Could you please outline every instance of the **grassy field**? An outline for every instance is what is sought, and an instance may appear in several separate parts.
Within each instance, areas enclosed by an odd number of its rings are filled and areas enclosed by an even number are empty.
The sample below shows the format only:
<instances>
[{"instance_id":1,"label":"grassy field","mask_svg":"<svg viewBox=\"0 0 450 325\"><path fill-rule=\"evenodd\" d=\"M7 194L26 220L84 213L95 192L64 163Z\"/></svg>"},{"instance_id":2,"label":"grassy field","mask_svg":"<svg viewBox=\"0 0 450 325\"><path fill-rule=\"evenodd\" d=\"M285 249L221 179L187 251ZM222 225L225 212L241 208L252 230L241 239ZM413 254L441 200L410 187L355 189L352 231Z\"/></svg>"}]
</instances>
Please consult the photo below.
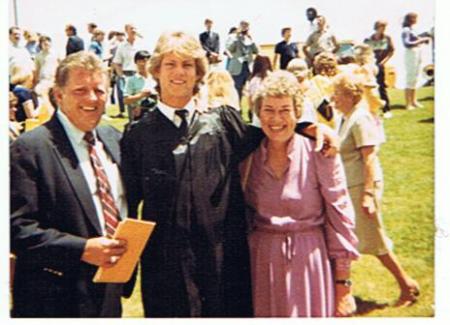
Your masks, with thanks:
<instances>
[{"instance_id":1,"label":"grassy field","mask_svg":"<svg viewBox=\"0 0 450 325\"><path fill-rule=\"evenodd\" d=\"M385 121L387 141L381 148L381 159L384 171L385 187L383 206L384 221L387 232L394 243L394 250L404 267L421 285L421 294L417 303L409 307L397 308L392 307L399 295L399 290L394 280L373 256L364 256L357 262L353 264L352 275L354 292L358 305L358 315L363 317L392 316L406 317L411 316L434 316L434 88L423 88L418 91L419 98L425 107L408 112L404 108L403 91L393 89L390 93L392 101L394 118ZM125 317L143 317L140 299L140 288L136 285L132 298L123 300ZM122 129L126 121L122 119L114 119L105 122ZM113 115L118 110L114 107L110 107L107 113Z\"/></svg>"}]
</instances>

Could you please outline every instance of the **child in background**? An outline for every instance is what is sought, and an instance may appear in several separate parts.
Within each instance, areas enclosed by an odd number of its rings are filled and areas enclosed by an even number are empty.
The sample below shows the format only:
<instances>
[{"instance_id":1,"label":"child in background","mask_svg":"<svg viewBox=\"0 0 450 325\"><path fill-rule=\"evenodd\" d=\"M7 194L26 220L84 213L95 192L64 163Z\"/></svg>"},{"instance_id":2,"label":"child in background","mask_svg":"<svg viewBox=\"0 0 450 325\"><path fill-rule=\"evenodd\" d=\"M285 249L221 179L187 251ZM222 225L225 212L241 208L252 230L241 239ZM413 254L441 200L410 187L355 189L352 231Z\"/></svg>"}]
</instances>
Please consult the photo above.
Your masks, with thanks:
<instances>
[{"instance_id":1,"label":"child in background","mask_svg":"<svg viewBox=\"0 0 450 325\"><path fill-rule=\"evenodd\" d=\"M156 94L155 88L156 83L149 73L149 65L150 53L147 51L139 51L135 53L134 61L138 72L127 80L124 93L124 102L127 106L128 116L130 122L140 119L145 111L155 106L156 102L155 98Z\"/></svg>"}]
</instances>

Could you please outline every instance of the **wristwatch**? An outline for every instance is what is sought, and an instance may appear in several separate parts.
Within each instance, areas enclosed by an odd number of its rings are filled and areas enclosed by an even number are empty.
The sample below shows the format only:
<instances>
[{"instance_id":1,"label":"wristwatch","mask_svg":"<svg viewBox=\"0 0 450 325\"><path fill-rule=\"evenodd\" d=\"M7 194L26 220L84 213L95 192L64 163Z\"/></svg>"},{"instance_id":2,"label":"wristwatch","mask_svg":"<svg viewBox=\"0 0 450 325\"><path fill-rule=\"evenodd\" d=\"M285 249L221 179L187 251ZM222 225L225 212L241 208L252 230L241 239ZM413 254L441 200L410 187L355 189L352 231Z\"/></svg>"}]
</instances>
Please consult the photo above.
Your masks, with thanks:
<instances>
[{"instance_id":1,"label":"wristwatch","mask_svg":"<svg viewBox=\"0 0 450 325\"><path fill-rule=\"evenodd\" d=\"M345 286L346 287L351 287L352 285L352 281L349 279L342 279L340 280L335 280L336 285L337 284L341 284Z\"/></svg>"}]
</instances>

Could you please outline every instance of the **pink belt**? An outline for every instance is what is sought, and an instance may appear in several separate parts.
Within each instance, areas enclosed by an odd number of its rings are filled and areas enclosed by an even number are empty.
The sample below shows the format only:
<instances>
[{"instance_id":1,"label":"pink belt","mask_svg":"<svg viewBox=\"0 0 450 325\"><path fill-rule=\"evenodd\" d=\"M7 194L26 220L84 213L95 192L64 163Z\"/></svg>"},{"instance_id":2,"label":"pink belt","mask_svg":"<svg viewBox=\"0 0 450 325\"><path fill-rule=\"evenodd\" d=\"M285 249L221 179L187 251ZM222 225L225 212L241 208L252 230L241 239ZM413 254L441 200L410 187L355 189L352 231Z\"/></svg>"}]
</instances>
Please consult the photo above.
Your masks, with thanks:
<instances>
[{"instance_id":1,"label":"pink belt","mask_svg":"<svg viewBox=\"0 0 450 325\"><path fill-rule=\"evenodd\" d=\"M254 230L256 232L260 232L278 236L283 236L284 238L283 243L281 247L281 252L284 257L289 264L292 260L296 254L295 250L295 246L296 235L323 235L323 229L321 226L317 226L305 229L293 230L286 231L282 230L272 229L260 226L256 226Z\"/></svg>"}]
</instances>

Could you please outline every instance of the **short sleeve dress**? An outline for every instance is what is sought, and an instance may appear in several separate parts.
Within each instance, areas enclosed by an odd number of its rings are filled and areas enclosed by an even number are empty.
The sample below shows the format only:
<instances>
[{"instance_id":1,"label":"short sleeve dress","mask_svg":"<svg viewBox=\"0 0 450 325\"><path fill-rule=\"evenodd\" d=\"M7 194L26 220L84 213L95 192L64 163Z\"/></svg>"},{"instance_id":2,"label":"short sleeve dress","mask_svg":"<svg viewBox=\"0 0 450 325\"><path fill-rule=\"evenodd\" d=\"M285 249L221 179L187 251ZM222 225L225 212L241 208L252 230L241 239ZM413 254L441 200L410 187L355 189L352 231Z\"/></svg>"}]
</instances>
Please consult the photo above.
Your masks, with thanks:
<instances>
[{"instance_id":1,"label":"short sleeve dress","mask_svg":"<svg viewBox=\"0 0 450 325\"><path fill-rule=\"evenodd\" d=\"M359 148L366 146L373 146L378 147L383 140L378 127L374 118L364 105L355 108L350 117L345 119L341 125L339 135L341 143L340 150L345 170L348 187L355 211L356 223L356 227L355 231L359 240L358 249L361 254L381 255L385 254L392 249L392 242L385 233L381 213L381 201L383 186L382 170L378 156L375 163L375 176L374 181L376 201L378 209L376 218L368 218L363 211L361 207L361 202L364 191L364 167L363 158Z\"/></svg>"}]
</instances>

